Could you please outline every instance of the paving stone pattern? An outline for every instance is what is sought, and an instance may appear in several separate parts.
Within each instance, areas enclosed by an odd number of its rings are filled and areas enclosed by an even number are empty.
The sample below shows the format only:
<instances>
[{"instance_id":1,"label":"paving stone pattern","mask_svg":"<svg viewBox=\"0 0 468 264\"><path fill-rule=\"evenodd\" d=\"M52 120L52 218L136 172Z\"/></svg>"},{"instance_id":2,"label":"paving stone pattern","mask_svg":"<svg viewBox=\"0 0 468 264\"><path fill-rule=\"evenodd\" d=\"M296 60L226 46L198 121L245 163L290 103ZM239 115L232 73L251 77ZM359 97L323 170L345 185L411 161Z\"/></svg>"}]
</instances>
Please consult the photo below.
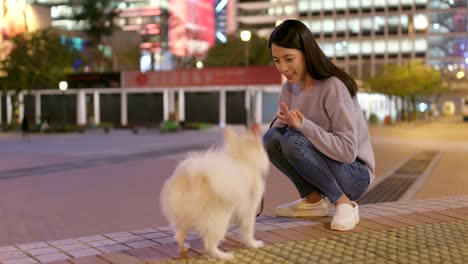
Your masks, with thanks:
<instances>
[{"instance_id":1,"label":"paving stone pattern","mask_svg":"<svg viewBox=\"0 0 468 264\"><path fill-rule=\"evenodd\" d=\"M233 252L236 258L228 263L468 263L468 195L433 199L374 204L360 205L361 220L358 226L350 232L340 232L329 229L331 217L303 219L291 219L272 216L261 216L256 219L256 237L263 240L267 245L260 249L247 249L240 244L238 227L230 228L226 241L220 246L225 250ZM56 241L39 242L0 247L0 263L7 264L40 263L151 263L159 262L170 263L219 263L204 254L203 243L196 234L189 234L186 241L192 245L187 259L180 259L171 229L166 226L132 231L73 238Z\"/></svg>"}]
</instances>

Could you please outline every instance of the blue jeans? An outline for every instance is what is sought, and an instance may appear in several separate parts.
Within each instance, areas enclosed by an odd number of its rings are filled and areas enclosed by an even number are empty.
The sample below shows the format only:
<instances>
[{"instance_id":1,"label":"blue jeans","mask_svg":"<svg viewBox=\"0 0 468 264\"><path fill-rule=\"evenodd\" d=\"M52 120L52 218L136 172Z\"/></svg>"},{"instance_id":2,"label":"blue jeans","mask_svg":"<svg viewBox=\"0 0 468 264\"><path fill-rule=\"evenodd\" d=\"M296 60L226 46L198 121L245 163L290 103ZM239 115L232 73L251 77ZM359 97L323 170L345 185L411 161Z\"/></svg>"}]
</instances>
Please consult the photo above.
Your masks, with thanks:
<instances>
[{"instance_id":1,"label":"blue jeans","mask_svg":"<svg viewBox=\"0 0 468 264\"><path fill-rule=\"evenodd\" d=\"M273 127L268 130L263 137L263 142L271 162L292 181L303 199L313 192L319 192L330 200L334 204L338 198L345 194L350 200L354 201L363 195L366 191L369 185L370 177L368 170L364 163L358 160L351 163L340 162L327 157L318 150L315 147L303 134L294 129L288 127L282 128Z\"/></svg>"}]
</instances>

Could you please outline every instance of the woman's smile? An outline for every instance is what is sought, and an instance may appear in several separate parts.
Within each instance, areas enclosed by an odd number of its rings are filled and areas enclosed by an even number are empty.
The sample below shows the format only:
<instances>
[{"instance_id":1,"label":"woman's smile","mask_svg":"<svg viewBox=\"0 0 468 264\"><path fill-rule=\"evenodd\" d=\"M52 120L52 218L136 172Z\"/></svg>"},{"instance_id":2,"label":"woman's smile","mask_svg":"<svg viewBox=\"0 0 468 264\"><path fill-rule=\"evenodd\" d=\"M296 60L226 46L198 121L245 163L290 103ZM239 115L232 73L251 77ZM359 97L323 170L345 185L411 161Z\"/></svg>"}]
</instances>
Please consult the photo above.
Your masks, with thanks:
<instances>
[{"instance_id":1,"label":"woman's smile","mask_svg":"<svg viewBox=\"0 0 468 264\"><path fill-rule=\"evenodd\" d=\"M294 78L295 74L291 73L287 74L284 74L284 76L288 79L286 80L290 81Z\"/></svg>"}]
</instances>

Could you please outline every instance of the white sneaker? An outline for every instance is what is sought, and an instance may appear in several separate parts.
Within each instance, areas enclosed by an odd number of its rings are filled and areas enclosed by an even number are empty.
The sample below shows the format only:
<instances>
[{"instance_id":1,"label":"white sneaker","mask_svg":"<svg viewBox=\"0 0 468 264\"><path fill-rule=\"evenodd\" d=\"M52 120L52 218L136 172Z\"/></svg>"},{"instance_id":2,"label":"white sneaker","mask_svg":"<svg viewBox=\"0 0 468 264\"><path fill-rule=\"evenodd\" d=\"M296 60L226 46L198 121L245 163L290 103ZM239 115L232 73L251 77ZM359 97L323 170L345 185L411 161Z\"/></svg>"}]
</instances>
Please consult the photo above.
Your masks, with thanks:
<instances>
[{"instance_id":1,"label":"white sneaker","mask_svg":"<svg viewBox=\"0 0 468 264\"><path fill-rule=\"evenodd\" d=\"M359 211L357 203L351 201L351 204L340 204L336 207L335 214L332 220L331 225L331 229L341 231L345 231L352 230L356 225L359 221Z\"/></svg>"},{"instance_id":2,"label":"white sneaker","mask_svg":"<svg viewBox=\"0 0 468 264\"><path fill-rule=\"evenodd\" d=\"M303 198L288 204L283 205L276 207L275 212L276 216L287 217L309 217L328 216L329 208L329 204L323 199L315 203L307 203Z\"/></svg>"}]
</instances>

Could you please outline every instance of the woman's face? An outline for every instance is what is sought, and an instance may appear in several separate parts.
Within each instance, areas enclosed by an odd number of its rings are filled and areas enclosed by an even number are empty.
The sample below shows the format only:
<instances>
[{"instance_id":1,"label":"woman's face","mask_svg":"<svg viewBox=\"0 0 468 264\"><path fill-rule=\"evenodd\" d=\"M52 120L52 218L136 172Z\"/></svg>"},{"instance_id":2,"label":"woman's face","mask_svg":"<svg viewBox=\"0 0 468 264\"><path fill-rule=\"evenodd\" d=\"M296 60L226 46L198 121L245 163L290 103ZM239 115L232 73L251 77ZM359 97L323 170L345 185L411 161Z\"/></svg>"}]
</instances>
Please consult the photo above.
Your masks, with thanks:
<instances>
[{"instance_id":1,"label":"woman's face","mask_svg":"<svg viewBox=\"0 0 468 264\"><path fill-rule=\"evenodd\" d=\"M287 78L288 82L293 83L306 80L307 74L307 70L304 55L302 51L297 49L285 48L272 44L271 48L273 60L278 71L282 74Z\"/></svg>"}]
</instances>

